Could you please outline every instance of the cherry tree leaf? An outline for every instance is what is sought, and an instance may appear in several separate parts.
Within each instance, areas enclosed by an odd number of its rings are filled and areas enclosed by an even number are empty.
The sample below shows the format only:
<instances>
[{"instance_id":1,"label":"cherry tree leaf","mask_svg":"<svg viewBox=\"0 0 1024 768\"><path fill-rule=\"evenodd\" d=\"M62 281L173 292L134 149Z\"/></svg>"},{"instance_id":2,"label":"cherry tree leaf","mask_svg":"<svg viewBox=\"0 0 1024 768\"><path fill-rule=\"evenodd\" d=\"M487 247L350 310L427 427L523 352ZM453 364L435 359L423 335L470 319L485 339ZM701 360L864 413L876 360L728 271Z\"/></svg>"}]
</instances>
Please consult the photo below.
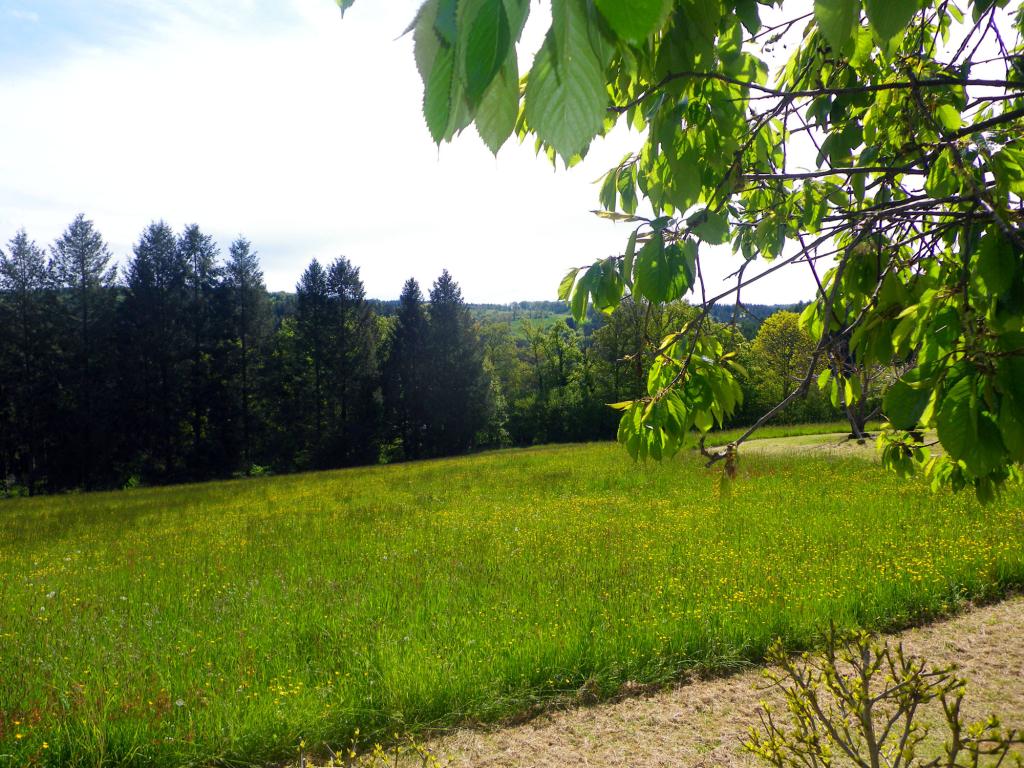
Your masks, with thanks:
<instances>
[{"instance_id":1,"label":"cherry tree leaf","mask_svg":"<svg viewBox=\"0 0 1024 768\"><path fill-rule=\"evenodd\" d=\"M630 43L641 43L657 29L661 26L673 6L671 0L632 0L626 3L619 0L595 0L598 9L616 35Z\"/></svg>"},{"instance_id":2,"label":"cherry tree leaf","mask_svg":"<svg viewBox=\"0 0 1024 768\"><path fill-rule=\"evenodd\" d=\"M581 18L578 23L569 24L564 43L566 47L559 57L560 65L556 67L554 35L550 31L534 61L525 94L525 115L527 123L543 142L549 145L566 161L587 148L594 137L600 133L604 125L605 110L608 100L603 71L590 45L585 20ZM579 7L575 0L570 0L569 5L574 8ZM576 13L583 13L583 8L578 8Z\"/></svg>"},{"instance_id":3,"label":"cherry tree leaf","mask_svg":"<svg viewBox=\"0 0 1024 768\"><path fill-rule=\"evenodd\" d=\"M848 55L853 54L856 39L855 34L859 24L860 0L815 0L814 7L814 14L820 30L832 48L841 54Z\"/></svg>"}]
</instances>

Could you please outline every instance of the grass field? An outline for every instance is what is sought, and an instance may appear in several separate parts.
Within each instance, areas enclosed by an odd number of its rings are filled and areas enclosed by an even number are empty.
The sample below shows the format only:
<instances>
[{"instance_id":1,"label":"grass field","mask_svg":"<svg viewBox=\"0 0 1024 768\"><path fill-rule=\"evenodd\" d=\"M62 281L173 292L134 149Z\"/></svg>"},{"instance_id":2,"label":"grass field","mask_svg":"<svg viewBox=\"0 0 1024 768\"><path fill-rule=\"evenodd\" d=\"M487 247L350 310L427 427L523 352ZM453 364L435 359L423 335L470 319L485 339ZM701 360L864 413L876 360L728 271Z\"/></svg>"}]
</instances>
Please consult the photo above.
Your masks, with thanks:
<instances>
[{"instance_id":1,"label":"grass field","mask_svg":"<svg viewBox=\"0 0 1024 768\"><path fill-rule=\"evenodd\" d=\"M633 465L616 445L597 444L503 452L407 465L115 493L15 500L0 505L0 766L256 764L295 756L300 741L309 749L347 743L357 726L365 738L513 715L535 702L585 691L588 696L611 694L627 681L663 682L694 666L725 668L759 657L772 636L781 635L793 646L807 645L827 623L883 628L954 610L964 599L993 597L1024 582L1024 494L1017 488L992 508L979 509L970 494L934 496L863 459L747 455L732 497L718 499L716 478L692 453L661 465Z\"/></svg>"}]
</instances>

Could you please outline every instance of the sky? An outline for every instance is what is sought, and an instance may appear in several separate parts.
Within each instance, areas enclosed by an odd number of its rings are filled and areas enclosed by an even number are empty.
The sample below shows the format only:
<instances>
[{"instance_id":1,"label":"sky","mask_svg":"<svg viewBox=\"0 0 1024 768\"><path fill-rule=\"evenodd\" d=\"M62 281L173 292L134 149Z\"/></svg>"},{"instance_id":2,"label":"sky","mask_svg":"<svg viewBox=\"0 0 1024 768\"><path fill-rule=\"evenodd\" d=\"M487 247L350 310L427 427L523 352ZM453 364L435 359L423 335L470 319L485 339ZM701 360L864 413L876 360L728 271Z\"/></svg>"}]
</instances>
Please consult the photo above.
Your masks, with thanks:
<instances>
[{"instance_id":1,"label":"sky","mask_svg":"<svg viewBox=\"0 0 1024 768\"><path fill-rule=\"evenodd\" d=\"M52 242L80 211L95 222L122 264L148 223L163 219L178 230L195 221L225 250L236 236L245 235L258 251L270 290L291 290L311 258L326 263L343 254L360 268L369 297L395 299L409 276L426 288L447 268L473 303L552 299L567 269L622 251L630 229L596 217L598 186L593 182L642 141L622 128L594 144L584 164L558 171L526 145L510 140L495 159L470 127L451 145L434 146L421 115L422 86L413 61L411 37L400 35L415 14L419 0L358 0L342 20L334 0L0 0L0 241L6 243L22 226L40 245ZM812 298L813 286L803 272L744 288L746 302L780 303ZM717 248L703 263L711 291L740 264L727 248ZM527 65L548 24L542 7L536 4L520 52Z\"/></svg>"}]
</instances>

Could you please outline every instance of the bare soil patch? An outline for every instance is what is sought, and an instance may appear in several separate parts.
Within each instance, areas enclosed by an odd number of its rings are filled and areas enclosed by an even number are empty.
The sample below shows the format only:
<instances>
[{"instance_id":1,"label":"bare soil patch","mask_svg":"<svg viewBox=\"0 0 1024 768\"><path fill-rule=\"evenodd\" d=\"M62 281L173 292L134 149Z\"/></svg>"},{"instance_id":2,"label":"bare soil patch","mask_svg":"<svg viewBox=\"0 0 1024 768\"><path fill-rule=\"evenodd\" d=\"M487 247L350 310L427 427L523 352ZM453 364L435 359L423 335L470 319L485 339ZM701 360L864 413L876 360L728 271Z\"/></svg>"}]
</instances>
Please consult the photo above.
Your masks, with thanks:
<instances>
[{"instance_id":1,"label":"bare soil patch","mask_svg":"<svg viewBox=\"0 0 1024 768\"><path fill-rule=\"evenodd\" d=\"M616 702L547 713L521 725L490 730L463 729L428 744L429 749L450 766L526 767L569 766L740 766L762 765L742 748L748 729L758 723L759 701L780 702L776 693L767 689L759 667L727 677L691 682L644 697L635 697ZM993 605L971 609L957 617L894 635L909 652L922 656L934 664L955 663L968 682L965 713L970 720L994 713L1007 725L1024 726L1024 597L1015 597Z\"/></svg>"}]
</instances>

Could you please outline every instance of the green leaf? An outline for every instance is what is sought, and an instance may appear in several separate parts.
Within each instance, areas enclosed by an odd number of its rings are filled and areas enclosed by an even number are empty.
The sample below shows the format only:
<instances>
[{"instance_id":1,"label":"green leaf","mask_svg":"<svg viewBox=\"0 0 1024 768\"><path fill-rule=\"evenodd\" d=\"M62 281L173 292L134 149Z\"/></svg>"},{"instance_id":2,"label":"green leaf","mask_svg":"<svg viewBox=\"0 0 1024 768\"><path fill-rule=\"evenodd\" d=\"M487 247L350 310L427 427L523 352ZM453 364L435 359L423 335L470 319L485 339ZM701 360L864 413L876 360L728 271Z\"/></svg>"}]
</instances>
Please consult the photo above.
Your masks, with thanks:
<instances>
[{"instance_id":1,"label":"green leaf","mask_svg":"<svg viewBox=\"0 0 1024 768\"><path fill-rule=\"evenodd\" d=\"M436 59L441 49L445 45L436 31L434 22L437 15L439 0L427 0L420 9L412 25L414 41L414 51L417 68L425 86L428 82Z\"/></svg>"},{"instance_id":2,"label":"green leaf","mask_svg":"<svg viewBox=\"0 0 1024 768\"><path fill-rule=\"evenodd\" d=\"M353 4L355 0L337 0L337 1L342 17L344 17L345 13Z\"/></svg>"},{"instance_id":3,"label":"green leaf","mask_svg":"<svg viewBox=\"0 0 1024 768\"><path fill-rule=\"evenodd\" d=\"M626 284L632 286L633 280L633 268L636 252L637 230L634 230L629 237L626 250L623 259L623 278Z\"/></svg>"},{"instance_id":4,"label":"green leaf","mask_svg":"<svg viewBox=\"0 0 1024 768\"><path fill-rule=\"evenodd\" d=\"M636 212L638 203L634 181L635 177L635 171L633 167L621 168L617 176L616 185L618 191L621 204L621 210L631 215Z\"/></svg>"},{"instance_id":5,"label":"green leaf","mask_svg":"<svg viewBox=\"0 0 1024 768\"><path fill-rule=\"evenodd\" d=\"M1014 417L1015 421L1024 425L1024 387L1021 383L1024 379L1024 332L1014 332L1001 336L998 344L1001 351L1007 354L998 360L995 381L997 390L1001 393L1000 421L1005 411L1007 418ZM1007 443L1007 447L1013 450L1017 448Z\"/></svg>"},{"instance_id":6,"label":"green leaf","mask_svg":"<svg viewBox=\"0 0 1024 768\"><path fill-rule=\"evenodd\" d=\"M727 214L723 212L714 212L707 209L697 213L692 218L701 217L701 221L693 228L693 232L702 240L710 244L719 244L727 242L729 231Z\"/></svg>"},{"instance_id":7,"label":"green leaf","mask_svg":"<svg viewBox=\"0 0 1024 768\"><path fill-rule=\"evenodd\" d=\"M854 52L856 39L855 34L859 24L860 0L815 0L814 7L815 18L822 33L832 48L839 53L848 56Z\"/></svg>"},{"instance_id":8,"label":"green leaf","mask_svg":"<svg viewBox=\"0 0 1024 768\"><path fill-rule=\"evenodd\" d=\"M925 184L926 193L934 197L944 197L954 193L957 187L957 179L950 162L949 149L943 149L929 169Z\"/></svg>"},{"instance_id":9,"label":"green leaf","mask_svg":"<svg viewBox=\"0 0 1024 768\"><path fill-rule=\"evenodd\" d=\"M436 21L446 0L427 0L420 9L414 22L414 35L416 64L424 84L424 115L432 136L437 143L448 139L470 123L471 115L464 98L461 81L455 75L455 48L440 37Z\"/></svg>"},{"instance_id":10,"label":"green leaf","mask_svg":"<svg viewBox=\"0 0 1024 768\"><path fill-rule=\"evenodd\" d=\"M851 405L859 401L861 396L860 378L854 377L846 379L844 386L844 402Z\"/></svg>"},{"instance_id":11,"label":"green leaf","mask_svg":"<svg viewBox=\"0 0 1024 768\"><path fill-rule=\"evenodd\" d=\"M865 10L872 27L883 41L888 41L905 29L920 6L919 0L865 0Z\"/></svg>"},{"instance_id":12,"label":"green leaf","mask_svg":"<svg viewBox=\"0 0 1024 768\"><path fill-rule=\"evenodd\" d=\"M704 67L713 66L714 45L724 10L722 0L681 0L677 9L675 30L682 39L694 63Z\"/></svg>"},{"instance_id":13,"label":"green leaf","mask_svg":"<svg viewBox=\"0 0 1024 768\"><path fill-rule=\"evenodd\" d=\"M1024 152L1020 147L1006 146L992 157L991 169L1000 187L1019 195L1024 193Z\"/></svg>"},{"instance_id":14,"label":"green leaf","mask_svg":"<svg viewBox=\"0 0 1024 768\"><path fill-rule=\"evenodd\" d=\"M585 23L571 24L566 41L570 47L560 72L556 71L553 36L550 31L534 61L525 94L525 115L527 123L543 142L549 145L566 161L587 148L593 138L602 131L608 98L605 86L604 73L589 45Z\"/></svg>"},{"instance_id":15,"label":"green leaf","mask_svg":"<svg viewBox=\"0 0 1024 768\"><path fill-rule=\"evenodd\" d=\"M480 137L495 156L514 131L519 111L519 80L517 58L512 52L484 95L476 114L475 124Z\"/></svg>"},{"instance_id":16,"label":"green leaf","mask_svg":"<svg viewBox=\"0 0 1024 768\"><path fill-rule=\"evenodd\" d=\"M801 313L799 317L799 324L811 337L816 339L821 337L824 323L821 315L822 309L818 301L812 301Z\"/></svg>"},{"instance_id":17,"label":"green leaf","mask_svg":"<svg viewBox=\"0 0 1024 768\"><path fill-rule=\"evenodd\" d=\"M457 35L457 0L438 0L437 11L432 23L439 37L447 44L451 46L456 45Z\"/></svg>"},{"instance_id":18,"label":"green leaf","mask_svg":"<svg viewBox=\"0 0 1024 768\"><path fill-rule=\"evenodd\" d=\"M986 476L1001 465L1006 457L998 426L990 414L979 411L974 377L966 376L958 381L945 395L937 419L938 436L943 447L952 458L962 461L970 473L976 477Z\"/></svg>"},{"instance_id":19,"label":"green leaf","mask_svg":"<svg viewBox=\"0 0 1024 768\"><path fill-rule=\"evenodd\" d=\"M824 390L828 385L832 375L832 371L828 368L822 370L817 379L817 385L820 390Z\"/></svg>"},{"instance_id":20,"label":"green leaf","mask_svg":"<svg viewBox=\"0 0 1024 768\"><path fill-rule=\"evenodd\" d=\"M618 169L613 169L606 174L599 195L599 202L602 208L606 211L614 212L616 208L616 196L617 194L616 185Z\"/></svg>"},{"instance_id":21,"label":"green leaf","mask_svg":"<svg viewBox=\"0 0 1024 768\"><path fill-rule=\"evenodd\" d=\"M479 104L490 84L508 58L511 41L510 27L503 0L462 0L458 7L461 37L459 44L459 72L465 87L466 96L471 105Z\"/></svg>"},{"instance_id":22,"label":"green leaf","mask_svg":"<svg viewBox=\"0 0 1024 768\"><path fill-rule=\"evenodd\" d=\"M505 0L505 8L507 17L509 21L510 30L512 37L515 42L519 41L530 11L530 5L529 0Z\"/></svg>"},{"instance_id":23,"label":"green leaf","mask_svg":"<svg viewBox=\"0 0 1024 768\"><path fill-rule=\"evenodd\" d=\"M621 276L616 267L616 259L608 258L601 261L599 274L592 283L591 290L595 307L604 314L609 315L619 306L624 290L624 284Z\"/></svg>"},{"instance_id":24,"label":"green leaf","mask_svg":"<svg viewBox=\"0 0 1024 768\"><path fill-rule=\"evenodd\" d=\"M600 266L596 264L591 266L577 282L570 303L571 314L577 323L584 323L586 316L589 296L600 276Z\"/></svg>"},{"instance_id":25,"label":"green leaf","mask_svg":"<svg viewBox=\"0 0 1024 768\"><path fill-rule=\"evenodd\" d=\"M855 174L851 180L851 185L854 196L858 203L863 203L865 192L866 174Z\"/></svg>"},{"instance_id":26,"label":"green leaf","mask_svg":"<svg viewBox=\"0 0 1024 768\"><path fill-rule=\"evenodd\" d=\"M1024 378L1024 333L1011 333L1000 336L999 345L1000 350L1006 354L997 361L996 382L998 389L1005 395L1012 397L1016 401L1020 414L1024 419L1024 387L1020 386Z\"/></svg>"},{"instance_id":27,"label":"green leaf","mask_svg":"<svg viewBox=\"0 0 1024 768\"><path fill-rule=\"evenodd\" d=\"M559 284L558 295L559 300L565 301L569 301L575 281L580 268L572 268L566 275Z\"/></svg>"},{"instance_id":28,"label":"green leaf","mask_svg":"<svg viewBox=\"0 0 1024 768\"><path fill-rule=\"evenodd\" d=\"M1017 261L1014 255L1012 245L998 232L990 231L981 241L978 247L976 273L990 295L995 296L999 295L1009 288L1014 276Z\"/></svg>"},{"instance_id":29,"label":"green leaf","mask_svg":"<svg viewBox=\"0 0 1024 768\"><path fill-rule=\"evenodd\" d=\"M874 45L870 30L866 27L858 27L856 31L855 38L854 50L848 59L851 66L858 69L871 61L871 55Z\"/></svg>"},{"instance_id":30,"label":"green leaf","mask_svg":"<svg viewBox=\"0 0 1024 768\"><path fill-rule=\"evenodd\" d=\"M962 125L962 120L960 112L954 107L948 104L943 104L938 107L935 113L936 117L946 130L952 131L959 129Z\"/></svg>"},{"instance_id":31,"label":"green leaf","mask_svg":"<svg viewBox=\"0 0 1024 768\"><path fill-rule=\"evenodd\" d=\"M634 272L634 292L654 303L663 303L681 298L690 288L693 283L697 248L694 242L688 241L681 247L675 243L665 248L660 232L647 241L636 256Z\"/></svg>"},{"instance_id":32,"label":"green leaf","mask_svg":"<svg viewBox=\"0 0 1024 768\"><path fill-rule=\"evenodd\" d=\"M450 47L443 47L438 52L428 79L426 83L423 108L428 128L434 141L438 144L448 136L452 117L452 96L455 56L454 49Z\"/></svg>"},{"instance_id":33,"label":"green leaf","mask_svg":"<svg viewBox=\"0 0 1024 768\"><path fill-rule=\"evenodd\" d=\"M685 211L698 201L702 187L702 180L699 163L699 153L687 135L677 134L673 147L666 147L666 154L671 175L666 184L665 194L667 200L681 212Z\"/></svg>"},{"instance_id":34,"label":"green leaf","mask_svg":"<svg viewBox=\"0 0 1024 768\"><path fill-rule=\"evenodd\" d=\"M937 422L939 440L946 452L954 459L962 459L970 454L977 437L976 417L969 404L972 396L970 378L963 378L958 382L945 394Z\"/></svg>"},{"instance_id":35,"label":"green leaf","mask_svg":"<svg viewBox=\"0 0 1024 768\"><path fill-rule=\"evenodd\" d=\"M756 0L736 0L735 6L736 12L746 30L752 35L757 34L761 28L761 24Z\"/></svg>"},{"instance_id":36,"label":"green leaf","mask_svg":"<svg viewBox=\"0 0 1024 768\"><path fill-rule=\"evenodd\" d=\"M1003 442L1013 460L1020 463L1024 463L1024 405L1018 405L1010 397L1004 396L1001 400L998 423Z\"/></svg>"},{"instance_id":37,"label":"green leaf","mask_svg":"<svg viewBox=\"0 0 1024 768\"><path fill-rule=\"evenodd\" d=\"M672 6L671 0L631 0L627 2L620 0L595 0L598 9L616 35L630 43L638 44L643 42L663 24Z\"/></svg>"},{"instance_id":38,"label":"green leaf","mask_svg":"<svg viewBox=\"0 0 1024 768\"><path fill-rule=\"evenodd\" d=\"M931 390L924 388L914 388L902 380L897 380L889 388L885 395L883 403L883 409L886 416L896 429L905 430L915 429L920 423L921 417L931 396Z\"/></svg>"},{"instance_id":39,"label":"green leaf","mask_svg":"<svg viewBox=\"0 0 1024 768\"><path fill-rule=\"evenodd\" d=\"M694 424L700 432L705 433L709 431L713 426L714 423L712 413L706 410L697 410L694 415Z\"/></svg>"}]
</instances>

